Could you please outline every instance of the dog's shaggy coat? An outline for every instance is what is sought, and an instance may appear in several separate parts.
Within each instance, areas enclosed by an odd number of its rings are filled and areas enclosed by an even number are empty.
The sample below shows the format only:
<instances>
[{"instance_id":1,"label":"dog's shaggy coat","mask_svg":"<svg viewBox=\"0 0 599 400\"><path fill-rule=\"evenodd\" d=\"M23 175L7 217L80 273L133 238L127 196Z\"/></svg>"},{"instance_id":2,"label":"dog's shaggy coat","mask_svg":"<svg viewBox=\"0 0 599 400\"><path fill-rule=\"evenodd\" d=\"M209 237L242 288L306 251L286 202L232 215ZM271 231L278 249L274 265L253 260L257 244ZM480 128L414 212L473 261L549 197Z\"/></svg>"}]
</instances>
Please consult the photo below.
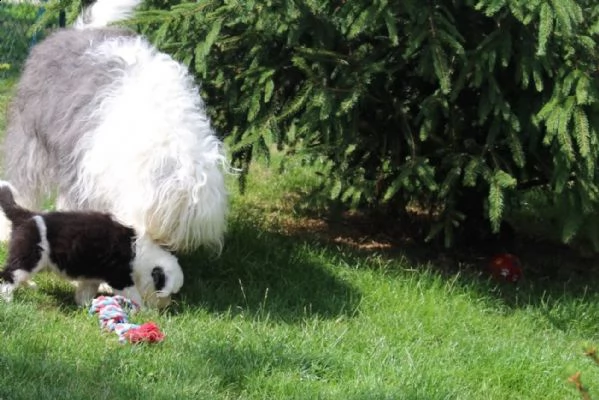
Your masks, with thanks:
<instances>
[{"instance_id":1,"label":"dog's shaggy coat","mask_svg":"<svg viewBox=\"0 0 599 400\"><path fill-rule=\"evenodd\" d=\"M159 244L176 251L192 250L202 245L222 249L227 207L227 196L223 173L226 163L222 143L213 132L197 87L184 67L131 31L105 26L110 22L123 18L139 0L100 0L80 16L75 28L59 30L34 47L27 61L9 110L6 137L4 143L4 174L20 193L19 203L37 210L48 197L56 195L57 208L64 210L97 210L107 212L142 235L146 234Z\"/></svg>"},{"instance_id":2,"label":"dog's shaggy coat","mask_svg":"<svg viewBox=\"0 0 599 400\"><path fill-rule=\"evenodd\" d=\"M142 306L144 302L157 303L158 298L166 298L179 291L183 283L183 274L176 258L149 240L138 236L134 230L117 222L108 214L89 211L36 213L23 208L16 204L13 194L14 189L9 183L0 181L0 206L13 226L5 268L0 274L0 294L6 300L10 300L15 289L33 274L47 267L59 274L78 282L76 302L82 306L93 299L101 282L107 282L117 293L130 298Z\"/></svg>"}]
</instances>

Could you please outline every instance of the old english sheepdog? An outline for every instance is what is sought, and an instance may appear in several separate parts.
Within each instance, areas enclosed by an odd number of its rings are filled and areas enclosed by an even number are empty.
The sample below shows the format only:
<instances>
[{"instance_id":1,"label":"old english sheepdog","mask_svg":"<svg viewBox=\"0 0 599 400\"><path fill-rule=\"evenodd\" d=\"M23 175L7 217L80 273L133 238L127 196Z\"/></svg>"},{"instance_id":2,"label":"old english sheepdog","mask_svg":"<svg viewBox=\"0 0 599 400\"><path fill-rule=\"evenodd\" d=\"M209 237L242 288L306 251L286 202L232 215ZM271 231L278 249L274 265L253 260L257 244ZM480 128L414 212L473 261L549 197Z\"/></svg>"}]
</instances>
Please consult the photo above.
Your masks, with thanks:
<instances>
[{"instance_id":1,"label":"old english sheepdog","mask_svg":"<svg viewBox=\"0 0 599 400\"><path fill-rule=\"evenodd\" d=\"M14 99L9 107L7 129L3 148L5 177L19 191L18 203L32 209L40 209L46 200L55 196L57 210L92 210L108 212L125 225L133 227L138 234L149 237L161 246L173 251L190 251L202 246L222 250L228 200L224 179L227 163L222 143L213 131L197 86L184 66L158 50L145 39L131 31L107 26L112 22L125 19L141 0L100 0L81 14L74 27L56 31L33 48L24 68ZM8 238L11 224L5 224L3 238Z\"/></svg>"},{"instance_id":2,"label":"old english sheepdog","mask_svg":"<svg viewBox=\"0 0 599 400\"><path fill-rule=\"evenodd\" d=\"M43 269L47 268L78 283L75 299L80 306L89 303L95 296L101 283L107 282L116 293L129 298L140 305L158 306L166 305L172 293L177 293L183 285L183 274L176 257L162 248L146 237L138 235L134 230L117 222L108 214L91 211L74 211L37 213L20 207L14 200L15 189L7 182L0 180L0 207L12 224L12 232L8 248L8 254L4 270L0 272L0 295L5 301L10 301L16 288L28 280L30 276Z\"/></svg>"}]
</instances>

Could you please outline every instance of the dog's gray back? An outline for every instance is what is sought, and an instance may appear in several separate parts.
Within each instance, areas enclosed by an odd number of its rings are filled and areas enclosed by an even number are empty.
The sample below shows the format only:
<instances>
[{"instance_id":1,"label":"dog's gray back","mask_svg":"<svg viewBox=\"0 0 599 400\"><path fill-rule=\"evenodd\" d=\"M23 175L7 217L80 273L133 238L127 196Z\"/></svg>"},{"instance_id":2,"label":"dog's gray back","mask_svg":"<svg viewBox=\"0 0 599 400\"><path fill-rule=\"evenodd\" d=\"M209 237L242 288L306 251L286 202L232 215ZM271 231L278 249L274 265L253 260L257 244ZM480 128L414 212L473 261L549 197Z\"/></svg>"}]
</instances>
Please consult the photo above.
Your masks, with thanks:
<instances>
[{"instance_id":1,"label":"dog's gray back","mask_svg":"<svg viewBox=\"0 0 599 400\"><path fill-rule=\"evenodd\" d=\"M88 118L82 117L90 114L89 107L93 107L94 96L107 85L114 81L114 72L119 66L119 60L103 61L97 60L93 61L84 54L92 47L111 37L121 37L131 32L120 29L99 29L81 30L67 29L56 32L33 48L25 66L12 107L11 112L18 113L24 134L34 134L46 139L49 148L62 152L72 147L89 123Z\"/></svg>"},{"instance_id":2,"label":"dog's gray back","mask_svg":"<svg viewBox=\"0 0 599 400\"><path fill-rule=\"evenodd\" d=\"M114 59L95 59L86 54L90 49L108 39L126 36L135 36L133 32L117 28L104 28L83 30L67 29L57 31L34 47L26 63L14 98L10 106L6 138L4 144L4 157L5 173L9 180L15 183L20 190L26 190L27 186L34 187L57 184L65 185L65 176L75 172L64 170L72 168L74 149L83 134L93 128L99 121L89 117L95 105L94 100L98 93L115 82L115 73L124 70L124 60ZM26 170L30 174L32 170L42 171L44 176L35 177L36 182L28 182L33 177L21 176ZM37 163L37 168L27 168L26 163ZM53 178L60 173L60 182Z\"/></svg>"}]
</instances>

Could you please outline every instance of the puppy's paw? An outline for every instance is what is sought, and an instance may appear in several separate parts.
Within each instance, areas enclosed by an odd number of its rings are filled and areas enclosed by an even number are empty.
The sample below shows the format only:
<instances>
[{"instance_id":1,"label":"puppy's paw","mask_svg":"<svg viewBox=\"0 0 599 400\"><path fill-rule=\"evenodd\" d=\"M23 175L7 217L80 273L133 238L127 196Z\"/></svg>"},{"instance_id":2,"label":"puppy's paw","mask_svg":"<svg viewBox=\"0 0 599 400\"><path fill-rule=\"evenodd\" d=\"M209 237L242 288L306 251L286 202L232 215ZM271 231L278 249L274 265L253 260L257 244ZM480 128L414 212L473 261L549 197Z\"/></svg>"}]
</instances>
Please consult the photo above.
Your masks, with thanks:
<instances>
[{"instance_id":1,"label":"puppy's paw","mask_svg":"<svg viewBox=\"0 0 599 400\"><path fill-rule=\"evenodd\" d=\"M0 212L0 242L7 243L10 239L10 238L12 230L12 223L5 217L4 213Z\"/></svg>"},{"instance_id":2,"label":"puppy's paw","mask_svg":"<svg viewBox=\"0 0 599 400\"><path fill-rule=\"evenodd\" d=\"M25 283L25 285L29 288L33 290L37 290L38 289L38 285L32 280L27 280Z\"/></svg>"},{"instance_id":3,"label":"puppy's paw","mask_svg":"<svg viewBox=\"0 0 599 400\"><path fill-rule=\"evenodd\" d=\"M7 302L11 302L13 299L14 285L9 283L3 282L5 283L0 283L0 297L3 301Z\"/></svg>"},{"instance_id":4,"label":"puppy's paw","mask_svg":"<svg viewBox=\"0 0 599 400\"><path fill-rule=\"evenodd\" d=\"M111 295L115 293L114 292L111 286L106 283L101 283L98 289L99 292L103 294Z\"/></svg>"},{"instance_id":5,"label":"puppy's paw","mask_svg":"<svg viewBox=\"0 0 599 400\"><path fill-rule=\"evenodd\" d=\"M77 305L81 307L84 306L86 307L91 304L98 291L99 283L94 281L82 281L77 283L77 288L75 294L75 301Z\"/></svg>"}]
</instances>

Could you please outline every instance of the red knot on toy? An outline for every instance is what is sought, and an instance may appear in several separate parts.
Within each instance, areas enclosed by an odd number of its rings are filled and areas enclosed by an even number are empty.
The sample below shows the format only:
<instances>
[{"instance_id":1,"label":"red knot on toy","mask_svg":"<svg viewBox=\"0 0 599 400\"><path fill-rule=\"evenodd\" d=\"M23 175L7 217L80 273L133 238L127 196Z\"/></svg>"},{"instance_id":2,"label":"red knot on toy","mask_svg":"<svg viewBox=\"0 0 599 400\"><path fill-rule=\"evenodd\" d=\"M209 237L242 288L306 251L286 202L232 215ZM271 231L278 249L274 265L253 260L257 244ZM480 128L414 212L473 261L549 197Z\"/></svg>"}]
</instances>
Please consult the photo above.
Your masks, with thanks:
<instances>
[{"instance_id":1,"label":"red knot on toy","mask_svg":"<svg viewBox=\"0 0 599 400\"><path fill-rule=\"evenodd\" d=\"M110 332L114 331L118 336L121 343L129 342L134 343L146 342L151 343L161 342L165 336L154 322L148 322L140 325L131 323L128 320L127 311L132 312L139 310L139 305L131 300L119 295L113 296L100 296L93 300L89 310L90 315L97 314L100 321L101 328Z\"/></svg>"}]
</instances>

